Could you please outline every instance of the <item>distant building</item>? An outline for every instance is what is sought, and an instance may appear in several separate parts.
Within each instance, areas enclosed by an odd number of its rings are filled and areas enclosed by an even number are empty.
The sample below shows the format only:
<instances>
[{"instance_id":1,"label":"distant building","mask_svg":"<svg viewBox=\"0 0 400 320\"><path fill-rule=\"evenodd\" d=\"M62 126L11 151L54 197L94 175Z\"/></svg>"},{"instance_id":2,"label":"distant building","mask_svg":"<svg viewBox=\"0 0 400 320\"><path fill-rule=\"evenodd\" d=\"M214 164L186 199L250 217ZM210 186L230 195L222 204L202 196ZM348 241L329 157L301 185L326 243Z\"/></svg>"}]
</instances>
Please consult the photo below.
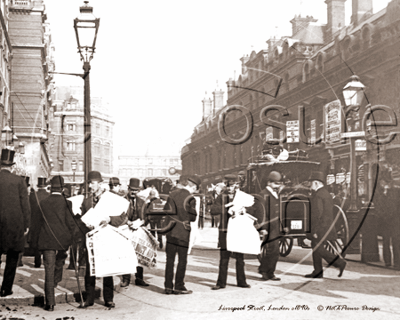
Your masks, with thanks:
<instances>
[{"instance_id":1,"label":"distant building","mask_svg":"<svg viewBox=\"0 0 400 320\"><path fill-rule=\"evenodd\" d=\"M50 154L53 166L52 175L61 175L65 178L65 182L83 182L84 178L84 120L83 97L83 87L70 87L64 86L56 88L55 97L50 114L51 129L50 148ZM99 97L91 97L91 121L92 165L92 170L100 171L105 181L109 179L112 175L113 169L113 136L114 122L111 117L106 104ZM76 164L76 170L74 175L73 164Z\"/></svg>"},{"instance_id":2,"label":"distant building","mask_svg":"<svg viewBox=\"0 0 400 320\"><path fill-rule=\"evenodd\" d=\"M171 147L166 150L165 146L159 146L159 148L153 144L151 147L146 147L141 149L137 148L132 152L128 152L122 147L118 157L118 176L122 184L126 186L129 182L129 179L133 177L138 178L143 182L144 179L148 177L167 177L174 181L179 179L180 175L177 173L172 175L168 172L170 168L175 168L177 171L182 169L178 147L175 153Z\"/></svg>"}]
</instances>

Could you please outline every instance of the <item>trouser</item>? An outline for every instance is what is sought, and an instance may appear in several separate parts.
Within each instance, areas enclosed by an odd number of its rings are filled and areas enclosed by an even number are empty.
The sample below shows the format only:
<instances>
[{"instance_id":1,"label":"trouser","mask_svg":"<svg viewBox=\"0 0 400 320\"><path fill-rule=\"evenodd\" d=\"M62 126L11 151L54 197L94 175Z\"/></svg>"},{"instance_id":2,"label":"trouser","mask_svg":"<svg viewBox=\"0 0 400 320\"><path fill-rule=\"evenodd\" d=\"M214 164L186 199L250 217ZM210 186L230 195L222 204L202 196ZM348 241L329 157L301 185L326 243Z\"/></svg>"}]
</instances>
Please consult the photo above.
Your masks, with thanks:
<instances>
[{"instance_id":1,"label":"trouser","mask_svg":"<svg viewBox=\"0 0 400 320\"><path fill-rule=\"evenodd\" d=\"M164 285L166 289L174 289L173 280L174 273L174 269L175 255L178 254L178 263L176 271L175 280L175 290L186 290L184 280L186 269L187 264L188 244L184 245L178 245L174 243L170 243L167 239L166 250L166 262L165 277L165 281Z\"/></svg>"},{"instance_id":2,"label":"trouser","mask_svg":"<svg viewBox=\"0 0 400 320\"><path fill-rule=\"evenodd\" d=\"M139 266L135 269L137 269L137 273L135 275L137 279L139 279L143 280L143 271L144 271L143 267ZM131 274L126 274L122 276L123 281L129 282L127 283L129 284L131 280Z\"/></svg>"},{"instance_id":3,"label":"trouser","mask_svg":"<svg viewBox=\"0 0 400 320\"><path fill-rule=\"evenodd\" d=\"M218 286L224 287L226 286L228 271L229 259L234 252L228 251L225 249L220 249L220 256L219 273L217 283ZM234 253L236 260L236 271L237 285L240 286L246 285L246 280L244 266L245 266L244 261L244 255L241 253Z\"/></svg>"},{"instance_id":4,"label":"trouser","mask_svg":"<svg viewBox=\"0 0 400 320\"><path fill-rule=\"evenodd\" d=\"M262 254L259 268L259 272L262 273L266 273L268 277L273 277L279 257L279 240L274 240L274 241L267 243L263 246L263 254Z\"/></svg>"},{"instance_id":5,"label":"trouser","mask_svg":"<svg viewBox=\"0 0 400 320\"><path fill-rule=\"evenodd\" d=\"M57 285L62 279L63 272L63 268L65 261L67 257L67 252L64 250L43 250L43 262L45 270L45 301L46 305L55 305L55 296L54 289Z\"/></svg>"},{"instance_id":6,"label":"trouser","mask_svg":"<svg viewBox=\"0 0 400 320\"><path fill-rule=\"evenodd\" d=\"M339 268L343 265L344 261L343 259L339 257L333 264L332 262L337 256L331 252L326 249L325 250L326 241L323 242L319 244L318 248L316 248L320 240L316 239L312 239L311 246L312 246L313 254L312 253L313 259L314 273L322 273L323 270L322 265L322 259L324 259L329 265L333 265L335 267Z\"/></svg>"},{"instance_id":7,"label":"trouser","mask_svg":"<svg viewBox=\"0 0 400 320\"><path fill-rule=\"evenodd\" d=\"M94 304L95 295L96 277L94 276L90 276L90 267L88 255L86 253L86 267L85 282L86 298L86 302L90 304ZM112 275L108 277L104 277L103 280L103 298L105 302L112 302L113 300L114 293L113 292L114 286L113 279Z\"/></svg>"},{"instance_id":8,"label":"trouser","mask_svg":"<svg viewBox=\"0 0 400 320\"><path fill-rule=\"evenodd\" d=\"M36 267L40 267L42 263L41 254L41 252L36 248L34 248L34 266Z\"/></svg>"},{"instance_id":9,"label":"trouser","mask_svg":"<svg viewBox=\"0 0 400 320\"><path fill-rule=\"evenodd\" d=\"M15 277L18 261L19 253L21 252L10 249L6 252L6 263L4 272L3 276L3 280L1 290L3 291L10 292L12 289L13 284Z\"/></svg>"}]
</instances>

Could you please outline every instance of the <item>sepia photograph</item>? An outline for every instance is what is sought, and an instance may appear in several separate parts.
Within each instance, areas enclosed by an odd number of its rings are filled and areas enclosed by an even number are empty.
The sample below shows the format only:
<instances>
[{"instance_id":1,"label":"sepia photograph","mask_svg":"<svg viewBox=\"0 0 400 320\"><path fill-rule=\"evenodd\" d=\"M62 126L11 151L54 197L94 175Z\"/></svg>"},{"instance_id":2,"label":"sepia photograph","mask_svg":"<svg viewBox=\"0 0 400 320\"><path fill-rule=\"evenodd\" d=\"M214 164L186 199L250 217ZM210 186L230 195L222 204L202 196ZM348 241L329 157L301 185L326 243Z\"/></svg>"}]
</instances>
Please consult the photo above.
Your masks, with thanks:
<instances>
[{"instance_id":1,"label":"sepia photograph","mask_svg":"<svg viewBox=\"0 0 400 320\"><path fill-rule=\"evenodd\" d=\"M400 311L400 0L156 0L150 1L128 0L0 0L0 120L1 138L0 183L0 314L1 320L204 319L399 319Z\"/></svg>"}]
</instances>

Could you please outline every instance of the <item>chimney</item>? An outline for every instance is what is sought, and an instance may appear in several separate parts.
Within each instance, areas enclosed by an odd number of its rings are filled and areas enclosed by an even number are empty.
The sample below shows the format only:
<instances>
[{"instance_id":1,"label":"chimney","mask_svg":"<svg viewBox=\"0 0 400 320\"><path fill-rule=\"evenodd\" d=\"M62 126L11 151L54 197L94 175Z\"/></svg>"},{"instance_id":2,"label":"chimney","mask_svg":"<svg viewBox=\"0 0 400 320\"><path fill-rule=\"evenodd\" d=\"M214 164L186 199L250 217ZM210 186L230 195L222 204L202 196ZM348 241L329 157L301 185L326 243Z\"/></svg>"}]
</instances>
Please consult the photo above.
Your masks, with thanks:
<instances>
[{"instance_id":1,"label":"chimney","mask_svg":"<svg viewBox=\"0 0 400 320\"><path fill-rule=\"evenodd\" d=\"M218 87L213 93L214 101L214 105L213 112L214 116L216 114L218 110L222 109L224 105L223 97L224 93L221 88L218 92Z\"/></svg>"},{"instance_id":2,"label":"chimney","mask_svg":"<svg viewBox=\"0 0 400 320\"><path fill-rule=\"evenodd\" d=\"M332 40L335 33L345 26L345 4L346 0L324 0L327 5L327 18L326 37L325 41L328 42Z\"/></svg>"},{"instance_id":3,"label":"chimney","mask_svg":"<svg viewBox=\"0 0 400 320\"><path fill-rule=\"evenodd\" d=\"M205 97L202 101L203 105L203 121L208 118L212 111L212 102L211 98L209 98ZM207 96L207 93L206 94Z\"/></svg>"},{"instance_id":4,"label":"chimney","mask_svg":"<svg viewBox=\"0 0 400 320\"><path fill-rule=\"evenodd\" d=\"M242 62L242 74L245 74L247 72L247 68L245 64L249 61L249 57L247 54L245 57L245 55L240 59Z\"/></svg>"},{"instance_id":5,"label":"chimney","mask_svg":"<svg viewBox=\"0 0 400 320\"><path fill-rule=\"evenodd\" d=\"M373 12L373 5L372 0L352 0L352 12L351 21L353 24L353 26L357 26L360 22L363 16L368 13L372 14Z\"/></svg>"},{"instance_id":6,"label":"chimney","mask_svg":"<svg viewBox=\"0 0 400 320\"><path fill-rule=\"evenodd\" d=\"M296 34L301 30L307 28L310 22L317 22L318 20L313 18L313 16L309 16L303 17L295 15L295 17L289 22L292 23L292 37Z\"/></svg>"}]
</instances>

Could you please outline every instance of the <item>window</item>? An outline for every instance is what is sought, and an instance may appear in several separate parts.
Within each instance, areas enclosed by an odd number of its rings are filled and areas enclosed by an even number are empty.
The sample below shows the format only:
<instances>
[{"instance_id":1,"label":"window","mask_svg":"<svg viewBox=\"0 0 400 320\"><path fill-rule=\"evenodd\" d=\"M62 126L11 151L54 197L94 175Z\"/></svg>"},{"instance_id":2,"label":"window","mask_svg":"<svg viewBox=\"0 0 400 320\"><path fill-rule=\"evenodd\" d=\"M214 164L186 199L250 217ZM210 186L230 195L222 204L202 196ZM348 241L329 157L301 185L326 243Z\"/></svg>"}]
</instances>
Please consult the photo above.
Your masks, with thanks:
<instances>
[{"instance_id":1,"label":"window","mask_svg":"<svg viewBox=\"0 0 400 320\"><path fill-rule=\"evenodd\" d=\"M76 149L76 143L74 142L67 142L67 151L75 151Z\"/></svg>"},{"instance_id":2,"label":"window","mask_svg":"<svg viewBox=\"0 0 400 320\"><path fill-rule=\"evenodd\" d=\"M100 155L100 146L101 145L97 144L95 146L95 153L96 155Z\"/></svg>"},{"instance_id":3,"label":"window","mask_svg":"<svg viewBox=\"0 0 400 320\"><path fill-rule=\"evenodd\" d=\"M96 124L96 134L100 135L101 127L100 129L100 124Z\"/></svg>"},{"instance_id":4,"label":"window","mask_svg":"<svg viewBox=\"0 0 400 320\"><path fill-rule=\"evenodd\" d=\"M134 161L134 165L137 165L135 166L139 165L139 158L135 158Z\"/></svg>"},{"instance_id":5,"label":"window","mask_svg":"<svg viewBox=\"0 0 400 320\"><path fill-rule=\"evenodd\" d=\"M79 161L79 164L78 171L83 171L83 161Z\"/></svg>"},{"instance_id":6,"label":"window","mask_svg":"<svg viewBox=\"0 0 400 320\"><path fill-rule=\"evenodd\" d=\"M94 170L101 171L100 164L100 159L94 159Z\"/></svg>"},{"instance_id":7,"label":"window","mask_svg":"<svg viewBox=\"0 0 400 320\"><path fill-rule=\"evenodd\" d=\"M162 175L165 176L167 175L167 170L166 169L162 169Z\"/></svg>"},{"instance_id":8,"label":"window","mask_svg":"<svg viewBox=\"0 0 400 320\"><path fill-rule=\"evenodd\" d=\"M170 161L170 165L173 165L174 163L174 159L171 158Z\"/></svg>"},{"instance_id":9,"label":"window","mask_svg":"<svg viewBox=\"0 0 400 320\"><path fill-rule=\"evenodd\" d=\"M106 173L110 173L110 164L109 160L104 160L104 172Z\"/></svg>"},{"instance_id":10,"label":"window","mask_svg":"<svg viewBox=\"0 0 400 320\"><path fill-rule=\"evenodd\" d=\"M153 176L153 169L148 169L148 176Z\"/></svg>"},{"instance_id":11,"label":"window","mask_svg":"<svg viewBox=\"0 0 400 320\"><path fill-rule=\"evenodd\" d=\"M64 160L60 160L58 161L59 167L59 171L64 171Z\"/></svg>"},{"instance_id":12,"label":"window","mask_svg":"<svg viewBox=\"0 0 400 320\"><path fill-rule=\"evenodd\" d=\"M110 133L110 128L107 126L106 125L105 132L105 137L109 137Z\"/></svg>"},{"instance_id":13,"label":"window","mask_svg":"<svg viewBox=\"0 0 400 320\"><path fill-rule=\"evenodd\" d=\"M69 124L67 125L68 131L75 131L76 127L76 125L74 124Z\"/></svg>"}]
</instances>

